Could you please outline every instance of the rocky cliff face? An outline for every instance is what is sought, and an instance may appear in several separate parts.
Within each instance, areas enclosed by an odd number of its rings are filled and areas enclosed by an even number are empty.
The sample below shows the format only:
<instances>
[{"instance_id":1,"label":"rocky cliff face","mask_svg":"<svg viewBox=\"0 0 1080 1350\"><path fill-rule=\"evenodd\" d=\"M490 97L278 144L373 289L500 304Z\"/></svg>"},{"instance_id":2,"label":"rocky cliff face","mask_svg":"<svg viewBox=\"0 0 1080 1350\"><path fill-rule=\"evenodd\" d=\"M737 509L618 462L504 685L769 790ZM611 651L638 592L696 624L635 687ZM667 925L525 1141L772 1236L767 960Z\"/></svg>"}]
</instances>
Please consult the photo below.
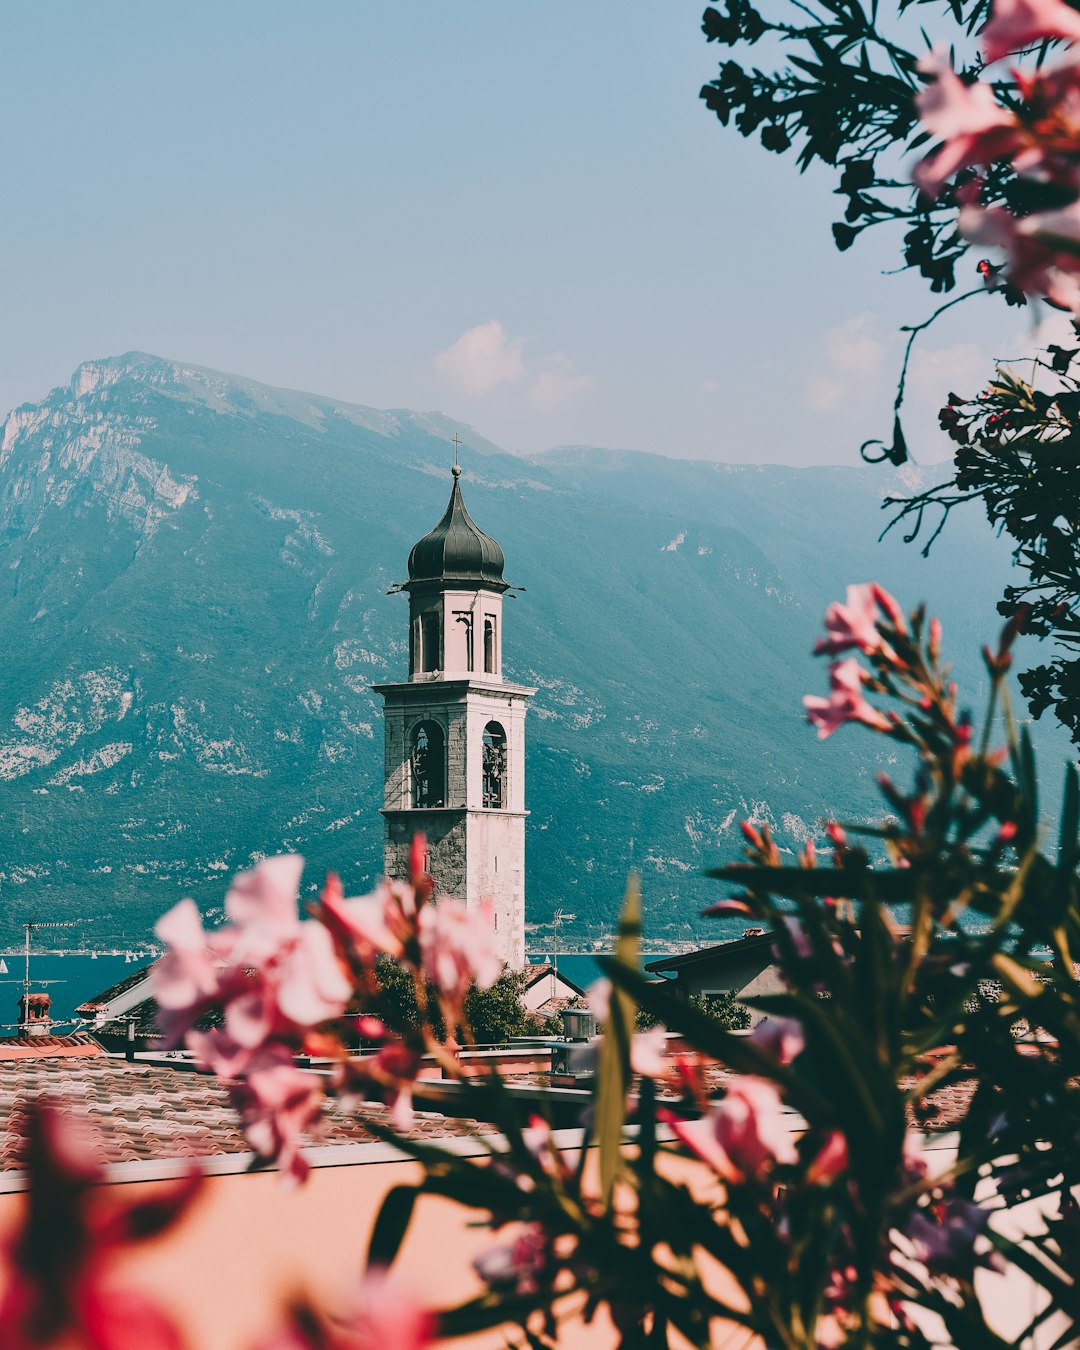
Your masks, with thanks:
<instances>
[{"instance_id":1,"label":"rocky cliff face","mask_svg":"<svg viewBox=\"0 0 1080 1350\"><path fill-rule=\"evenodd\" d=\"M911 601L932 593L957 651L975 657L1009 562L973 519L948 533L932 568L903 546L875 547L882 477L867 470L748 470L608 452L560 451L526 464L439 415L354 407L140 354L83 364L69 385L9 414L0 437L0 776L0 939L27 918L85 918L87 937L138 936L182 892L213 909L228 874L266 852L296 848L311 859L310 883L334 866L352 889L371 884L381 864L381 714L370 684L403 676L407 657L404 604L385 593L404 573L409 547L441 514L449 489L450 435L465 439L466 495L475 519L505 546L508 577L527 588L506 617L506 674L539 688L529 726L528 918L542 923L559 904L584 924L609 922L627 865L642 867L651 928L683 934L711 893L699 870L736 851L739 817L770 818L790 845L814 833L820 815L870 810L876 748L853 731L820 750L800 717L799 695L824 682L807 653L823 607L847 582L875 575ZM1060 757L1064 741L1046 735L1046 753Z\"/></svg>"}]
</instances>

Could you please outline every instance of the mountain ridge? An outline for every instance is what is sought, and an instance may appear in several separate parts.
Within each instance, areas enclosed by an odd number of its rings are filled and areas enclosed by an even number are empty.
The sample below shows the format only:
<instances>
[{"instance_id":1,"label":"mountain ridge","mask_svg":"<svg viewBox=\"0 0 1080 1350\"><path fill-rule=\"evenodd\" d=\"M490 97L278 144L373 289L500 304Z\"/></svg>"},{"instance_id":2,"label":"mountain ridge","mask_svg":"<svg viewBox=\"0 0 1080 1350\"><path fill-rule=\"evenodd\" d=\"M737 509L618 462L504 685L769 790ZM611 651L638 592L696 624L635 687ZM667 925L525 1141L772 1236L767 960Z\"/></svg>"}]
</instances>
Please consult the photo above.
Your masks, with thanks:
<instances>
[{"instance_id":1,"label":"mountain ridge","mask_svg":"<svg viewBox=\"0 0 1080 1350\"><path fill-rule=\"evenodd\" d=\"M556 906L575 913L581 935L610 924L627 866L643 870L650 932L684 938L700 929L695 913L716 894L700 870L739 852L738 818L770 819L788 848L815 834L821 816L875 811L874 772L889 765L891 749L849 730L820 748L802 720L800 695L824 684L824 668L807 657L826 602L872 574L910 604L939 588L947 645L978 695L978 644L995 630L993 604L1010 569L1006 550L972 517L946 532L930 565L893 539L876 547L879 496L900 480L871 469L717 466L635 452L555 450L526 461L441 414L371 409L139 353L82 363L70 383L10 413L0 436L0 812L11 844L0 866L0 938L31 916L88 913L97 931L140 933L182 892L215 909L229 873L263 853L291 847L309 856L308 886L333 866L353 891L371 885L381 862L381 707L370 685L404 677L407 653L405 608L386 593L404 575L409 548L440 516L449 493L450 433L462 436L466 501L477 523L504 546L508 575L526 589L506 613L505 672L539 689L528 725L528 920L546 924ZM1044 751L1062 759L1065 740L1047 725L1035 728Z\"/></svg>"}]
</instances>

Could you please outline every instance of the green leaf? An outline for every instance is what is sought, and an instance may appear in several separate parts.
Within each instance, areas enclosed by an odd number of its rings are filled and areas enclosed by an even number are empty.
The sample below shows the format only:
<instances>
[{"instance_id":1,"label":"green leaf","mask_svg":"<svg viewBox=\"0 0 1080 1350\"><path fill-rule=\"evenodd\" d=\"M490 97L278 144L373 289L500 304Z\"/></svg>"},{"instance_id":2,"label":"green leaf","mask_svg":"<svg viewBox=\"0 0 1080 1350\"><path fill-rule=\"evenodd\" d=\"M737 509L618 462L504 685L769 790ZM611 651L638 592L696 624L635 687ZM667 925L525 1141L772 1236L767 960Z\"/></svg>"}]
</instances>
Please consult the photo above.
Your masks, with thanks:
<instances>
[{"instance_id":1,"label":"green leaf","mask_svg":"<svg viewBox=\"0 0 1080 1350\"><path fill-rule=\"evenodd\" d=\"M666 983L649 981L640 971L622 965L611 957L598 957L596 961L616 986L632 991L640 1006L650 1010L671 1030L680 1032L694 1048L737 1071L769 1078L781 1085L787 1101L809 1118L828 1118L831 1113L829 1104L791 1070L760 1049L750 1038L730 1032L713 1017L668 990ZM798 1008L789 998L784 1009L788 1015L798 1015ZM752 1001L756 1007L762 1000Z\"/></svg>"},{"instance_id":2,"label":"green leaf","mask_svg":"<svg viewBox=\"0 0 1080 1350\"><path fill-rule=\"evenodd\" d=\"M606 1205L610 1204L615 1183L622 1166L622 1139L630 1077L630 1043L636 1014L636 1001L632 993L620 986L613 986L599 1061L594 1129L599 1151L601 1198ZM641 923L640 881L636 873L631 873L628 879L615 948L615 956L620 965L637 969L640 949Z\"/></svg>"},{"instance_id":3,"label":"green leaf","mask_svg":"<svg viewBox=\"0 0 1080 1350\"><path fill-rule=\"evenodd\" d=\"M398 1185L388 1192L379 1210L369 1243L366 1262L367 1266L389 1266L396 1257L409 1226L419 1191L415 1186Z\"/></svg>"},{"instance_id":4,"label":"green leaf","mask_svg":"<svg viewBox=\"0 0 1080 1350\"><path fill-rule=\"evenodd\" d=\"M1080 831L1080 782L1075 765L1069 762L1066 769L1060 836L1058 865L1062 883L1072 886L1078 855L1078 835Z\"/></svg>"},{"instance_id":5,"label":"green leaf","mask_svg":"<svg viewBox=\"0 0 1080 1350\"><path fill-rule=\"evenodd\" d=\"M914 896L917 868L872 870L865 867L853 868L816 868L751 866L738 864L716 869L707 869L704 875L738 885L748 890L768 894L803 897L811 896L859 899L874 897L888 904L909 902Z\"/></svg>"}]
</instances>

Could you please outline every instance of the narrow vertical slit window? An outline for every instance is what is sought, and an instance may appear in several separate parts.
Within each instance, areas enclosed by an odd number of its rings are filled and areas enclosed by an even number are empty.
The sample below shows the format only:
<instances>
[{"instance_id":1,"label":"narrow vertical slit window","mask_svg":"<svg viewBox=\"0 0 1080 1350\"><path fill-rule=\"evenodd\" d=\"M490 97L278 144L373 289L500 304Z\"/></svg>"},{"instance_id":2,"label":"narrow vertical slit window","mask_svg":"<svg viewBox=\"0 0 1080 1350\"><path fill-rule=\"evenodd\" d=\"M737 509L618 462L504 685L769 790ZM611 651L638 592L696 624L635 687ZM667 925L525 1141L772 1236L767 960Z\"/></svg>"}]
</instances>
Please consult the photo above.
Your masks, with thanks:
<instances>
[{"instance_id":1,"label":"narrow vertical slit window","mask_svg":"<svg viewBox=\"0 0 1080 1350\"><path fill-rule=\"evenodd\" d=\"M491 616L485 616L484 623L484 673L495 673L495 618Z\"/></svg>"},{"instance_id":2,"label":"narrow vertical slit window","mask_svg":"<svg viewBox=\"0 0 1080 1350\"><path fill-rule=\"evenodd\" d=\"M442 667L441 642L441 626L439 613L435 611L421 615L421 647L422 671L427 673L439 671Z\"/></svg>"},{"instance_id":3,"label":"narrow vertical slit window","mask_svg":"<svg viewBox=\"0 0 1080 1350\"><path fill-rule=\"evenodd\" d=\"M471 673L474 669L474 652L473 619L470 613L458 610L455 614L456 621L464 627L466 670Z\"/></svg>"}]
</instances>

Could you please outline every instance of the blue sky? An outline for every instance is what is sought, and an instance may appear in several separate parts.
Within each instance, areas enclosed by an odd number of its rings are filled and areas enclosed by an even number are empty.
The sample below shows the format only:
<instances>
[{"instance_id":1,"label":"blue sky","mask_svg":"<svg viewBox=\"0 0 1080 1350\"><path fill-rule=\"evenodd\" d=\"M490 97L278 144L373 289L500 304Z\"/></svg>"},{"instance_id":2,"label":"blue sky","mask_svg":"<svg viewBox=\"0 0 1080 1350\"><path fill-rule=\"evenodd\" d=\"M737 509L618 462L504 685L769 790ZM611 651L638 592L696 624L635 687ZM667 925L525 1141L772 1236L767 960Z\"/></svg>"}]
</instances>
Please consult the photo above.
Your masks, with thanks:
<instances>
[{"instance_id":1,"label":"blue sky","mask_svg":"<svg viewBox=\"0 0 1080 1350\"><path fill-rule=\"evenodd\" d=\"M696 96L724 54L700 35L700 3L434 3L191 3L152 5L104 0L99 6L9 2L0 12L5 67L0 90L0 162L5 167L0 252L5 263L0 341L0 406L38 399L85 359L137 349L376 406L443 410L519 454L574 442L740 462L855 463L860 440L887 431L901 324L924 317L931 299L915 280L880 275L896 261L886 237L837 255L829 231L835 203L826 176L805 175L720 127ZM972 391L986 378L989 357L1023 345L1022 321L981 304L932 335L912 374L912 439L924 460L945 454L931 415L951 384Z\"/></svg>"}]
</instances>

